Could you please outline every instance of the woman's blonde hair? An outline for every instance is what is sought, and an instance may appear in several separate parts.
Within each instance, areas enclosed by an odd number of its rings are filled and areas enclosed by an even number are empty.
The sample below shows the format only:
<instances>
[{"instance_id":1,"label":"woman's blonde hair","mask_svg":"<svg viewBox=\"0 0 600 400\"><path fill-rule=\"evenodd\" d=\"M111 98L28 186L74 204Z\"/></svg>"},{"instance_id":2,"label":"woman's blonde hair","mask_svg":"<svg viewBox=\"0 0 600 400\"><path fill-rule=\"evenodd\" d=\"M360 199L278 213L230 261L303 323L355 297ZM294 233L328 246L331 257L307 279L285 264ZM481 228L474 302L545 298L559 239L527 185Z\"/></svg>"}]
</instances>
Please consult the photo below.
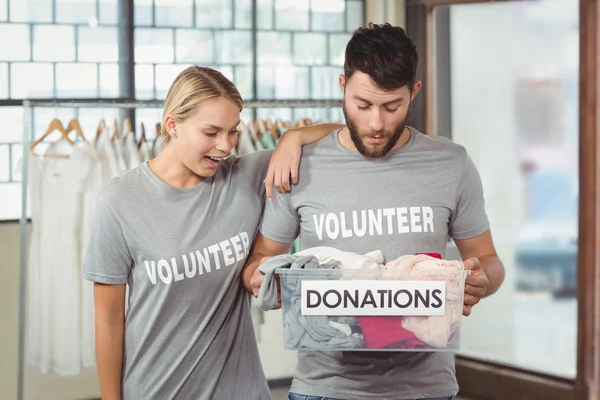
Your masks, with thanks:
<instances>
[{"instance_id":1,"label":"woman's blonde hair","mask_svg":"<svg viewBox=\"0 0 600 400\"><path fill-rule=\"evenodd\" d=\"M194 114L198 105L210 99L221 97L231 101L238 106L241 112L243 105L242 97L234 84L220 72L212 68L196 66L192 66L187 68L180 73L171 85L166 98L163 115L163 121L168 114L173 115L175 119L179 124ZM166 145L171 138L163 123L161 129L161 134Z\"/></svg>"}]
</instances>

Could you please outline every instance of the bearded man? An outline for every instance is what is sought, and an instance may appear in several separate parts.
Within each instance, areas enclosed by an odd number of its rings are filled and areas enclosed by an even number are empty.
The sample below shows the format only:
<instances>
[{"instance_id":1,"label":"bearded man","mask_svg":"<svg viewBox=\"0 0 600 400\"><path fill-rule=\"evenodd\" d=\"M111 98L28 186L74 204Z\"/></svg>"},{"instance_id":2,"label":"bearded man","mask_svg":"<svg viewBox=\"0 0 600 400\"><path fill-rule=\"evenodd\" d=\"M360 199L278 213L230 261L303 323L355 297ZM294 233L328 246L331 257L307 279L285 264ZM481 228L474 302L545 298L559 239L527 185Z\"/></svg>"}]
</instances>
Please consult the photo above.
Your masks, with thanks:
<instances>
[{"instance_id":1,"label":"bearded man","mask_svg":"<svg viewBox=\"0 0 600 400\"><path fill-rule=\"evenodd\" d=\"M454 239L465 265L471 272L466 281L463 315L468 316L476 303L498 290L504 278L504 268L495 250L484 205L484 197L480 176L465 148L445 138L428 136L407 125L410 106L423 84L415 78L418 60L416 46L401 27L371 24L356 31L346 47L344 73L338 80L344 94L343 107L346 124L321 140L303 148L298 183L289 193L274 192L273 201L267 201L260 230L244 272L244 285L257 296L264 277L257 267L268 257L287 253L294 240L299 236L301 249L324 246L361 254L381 249L387 262L406 254L435 253L445 256L448 236ZM449 352L388 352L316 351L298 351L298 364L288 399L335 399L350 400L381 399L453 399L458 393L453 354Z\"/></svg>"}]
</instances>

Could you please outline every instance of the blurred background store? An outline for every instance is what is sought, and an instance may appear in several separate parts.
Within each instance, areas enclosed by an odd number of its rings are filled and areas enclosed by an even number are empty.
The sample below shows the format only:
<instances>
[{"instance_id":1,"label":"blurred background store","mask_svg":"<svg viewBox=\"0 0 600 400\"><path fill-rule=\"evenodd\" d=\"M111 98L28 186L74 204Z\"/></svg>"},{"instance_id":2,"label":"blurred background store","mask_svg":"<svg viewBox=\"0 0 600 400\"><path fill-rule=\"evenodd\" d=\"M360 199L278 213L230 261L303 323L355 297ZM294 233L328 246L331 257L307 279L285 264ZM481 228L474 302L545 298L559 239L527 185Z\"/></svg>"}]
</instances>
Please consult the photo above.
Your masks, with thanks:
<instances>
[{"instance_id":1,"label":"blurred background store","mask_svg":"<svg viewBox=\"0 0 600 400\"><path fill-rule=\"evenodd\" d=\"M342 71L345 46L353 31L368 22L387 22L406 27L419 46L424 87L412 109L411 124L427 134L446 136L466 147L481 173L495 242L507 270L506 281L498 293L479 304L463 323L460 358L466 363L457 370L466 395L482 392L465 372L484 371L487 377L505 370L537 383L515 389L516 393L541 387L550 388L556 400L572 392L573 382L585 372L578 365L578 297L591 295L578 286L578 253L585 238L580 238L580 119L581 45L580 2L569 0L502 1L490 3L441 1L347 0L0 0L0 120L4 125L0 132L0 388L1 398L53 400L99 398L96 369L85 365L69 374L44 370L26 358L19 368L19 299L32 296L21 291L21 239L23 134L30 142L42 137L55 117L66 127L72 119L78 119L84 137L94 138L101 121L123 133L128 120L136 140L153 144L161 114L160 103L173 79L184 67L195 64L215 67L233 80L248 103L242 115L245 123L261 120L294 124L342 121L338 76ZM275 388L288 385L296 363L296 353L283 350L280 312L254 313L261 357L268 378ZM40 150L61 135L54 135L40 143ZM521 398L546 399L546 395L531 394ZM30 108L24 100L45 100ZM507 398L506 394L489 393L489 398ZM458 257L453 244L449 243L450 255ZM598 269L597 263L579 268ZM128 103L121 108L112 103Z\"/></svg>"}]
</instances>

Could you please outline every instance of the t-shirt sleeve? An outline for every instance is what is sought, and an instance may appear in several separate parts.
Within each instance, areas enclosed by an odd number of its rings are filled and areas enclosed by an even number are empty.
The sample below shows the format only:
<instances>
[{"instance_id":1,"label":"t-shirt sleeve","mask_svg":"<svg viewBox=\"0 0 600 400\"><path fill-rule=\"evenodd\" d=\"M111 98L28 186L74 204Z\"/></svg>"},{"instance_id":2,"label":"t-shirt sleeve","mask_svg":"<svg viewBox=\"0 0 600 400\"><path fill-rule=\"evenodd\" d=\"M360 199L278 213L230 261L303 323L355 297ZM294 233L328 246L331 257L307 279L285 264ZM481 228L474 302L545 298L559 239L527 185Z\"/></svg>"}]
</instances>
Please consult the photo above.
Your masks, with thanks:
<instances>
[{"instance_id":1,"label":"t-shirt sleeve","mask_svg":"<svg viewBox=\"0 0 600 400\"><path fill-rule=\"evenodd\" d=\"M238 157L237 162L241 172L250 179L252 185L256 190L263 202L266 196L265 186L263 182L266 176L273 150L265 150L261 151L258 151L243 155Z\"/></svg>"},{"instance_id":2,"label":"t-shirt sleeve","mask_svg":"<svg viewBox=\"0 0 600 400\"><path fill-rule=\"evenodd\" d=\"M472 238L480 235L488 230L490 226L487 214L486 215L482 181L478 171L470 156L466 153L466 161L457 187L456 198L456 205L451 219L449 232L451 237L458 240Z\"/></svg>"},{"instance_id":3,"label":"t-shirt sleeve","mask_svg":"<svg viewBox=\"0 0 600 400\"><path fill-rule=\"evenodd\" d=\"M273 201L267 200L260 228L260 232L267 238L280 243L292 243L298 236L300 225L300 218L292 204L291 193L280 194L277 190L273 190Z\"/></svg>"},{"instance_id":4,"label":"t-shirt sleeve","mask_svg":"<svg viewBox=\"0 0 600 400\"><path fill-rule=\"evenodd\" d=\"M92 230L84 261L82 274L84 279L99 283L108 284L122 284L127 283L130 271L133 261L120 224L113 210L102 196L98 196L95 208Z\"/></svg>"}]
</instances>

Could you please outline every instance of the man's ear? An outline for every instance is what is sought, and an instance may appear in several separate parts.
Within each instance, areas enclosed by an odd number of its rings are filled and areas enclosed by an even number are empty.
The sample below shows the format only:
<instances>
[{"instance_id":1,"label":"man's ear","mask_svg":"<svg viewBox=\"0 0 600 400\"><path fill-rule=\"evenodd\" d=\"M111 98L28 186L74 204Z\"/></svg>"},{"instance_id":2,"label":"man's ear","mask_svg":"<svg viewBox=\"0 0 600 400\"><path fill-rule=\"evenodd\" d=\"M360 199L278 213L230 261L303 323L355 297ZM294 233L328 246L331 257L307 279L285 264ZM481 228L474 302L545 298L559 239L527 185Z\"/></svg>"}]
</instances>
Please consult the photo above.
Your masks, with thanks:
<instances>
[{"instance_id":1,"label":"man's ear","mask_svg":"<svg viewBox=\"0 0 600 400\"><path fill-rule=\"evenodd\" d=\"M413 86L411 94L411 98L414 99L418 94L422 86L422 81L418 80L417 80Z\"/></svg>"}]
</instances>

